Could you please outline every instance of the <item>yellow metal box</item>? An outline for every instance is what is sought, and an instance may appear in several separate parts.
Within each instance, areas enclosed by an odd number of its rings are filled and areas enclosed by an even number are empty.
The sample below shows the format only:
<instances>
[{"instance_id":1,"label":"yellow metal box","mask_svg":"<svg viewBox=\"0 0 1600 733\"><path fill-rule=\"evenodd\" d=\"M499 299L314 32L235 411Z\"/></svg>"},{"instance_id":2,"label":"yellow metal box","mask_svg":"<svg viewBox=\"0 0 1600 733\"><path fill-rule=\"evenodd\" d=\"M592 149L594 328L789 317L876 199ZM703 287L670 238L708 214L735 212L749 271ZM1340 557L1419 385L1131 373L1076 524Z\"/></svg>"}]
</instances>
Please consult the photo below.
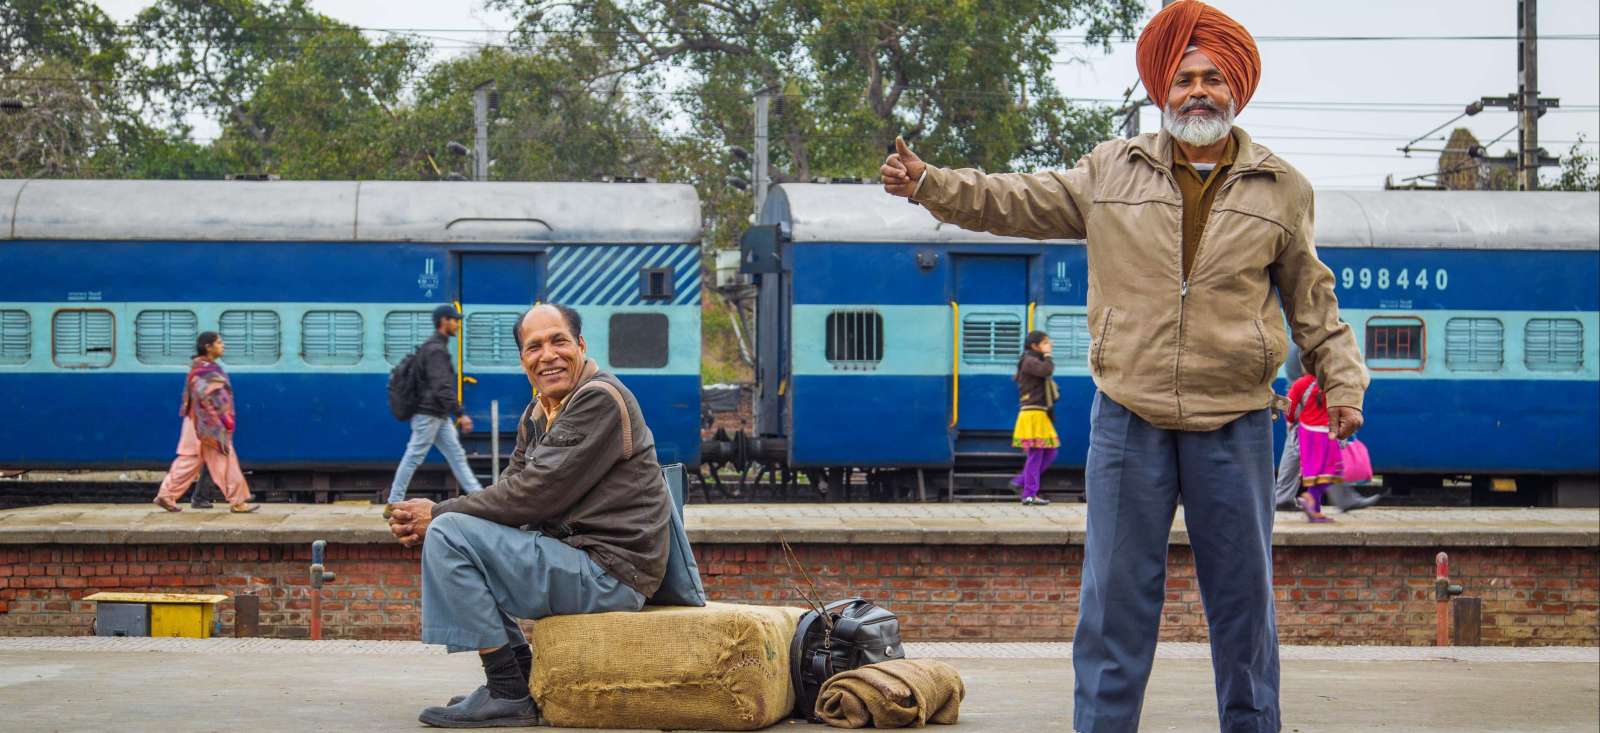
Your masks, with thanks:
<instances>
[{"instance_id":1,"label":"yellow metal box","mask_svg":"<svg viewBox=\"0 0 1600 733\"><path fill-rule=\"evenodd\" d=\"M100 592L85 597L84 599L100 603L143 604L148 606L149 637L162 637L210 638L215 622L215 613L217 604L227 599L226 595L207 594L134 593Z\"/></svg>"}]
</instances>

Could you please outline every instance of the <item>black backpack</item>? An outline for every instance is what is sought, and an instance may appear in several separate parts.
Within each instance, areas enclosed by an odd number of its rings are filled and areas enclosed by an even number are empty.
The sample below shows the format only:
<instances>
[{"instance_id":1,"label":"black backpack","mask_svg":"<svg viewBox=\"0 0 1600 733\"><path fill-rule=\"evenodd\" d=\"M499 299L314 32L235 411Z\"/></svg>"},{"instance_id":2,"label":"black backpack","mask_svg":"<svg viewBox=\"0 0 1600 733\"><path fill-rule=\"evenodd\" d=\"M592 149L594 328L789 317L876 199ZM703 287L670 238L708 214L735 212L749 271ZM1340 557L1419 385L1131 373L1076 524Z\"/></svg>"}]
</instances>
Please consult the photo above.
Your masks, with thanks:
<instances>
[{"instance_id":1,"label":"black backpack","mask_svg":"<svg viewBox=\"0 0 1600 733\"><path fill-rule=\"evenodd\" d=\"M795 717L821 722L815 712L816 702L821 686L835 674L872 664L904 658L898 618L891 612L859 597L837 601L825 606L826 620L815 610L806 612L799 621L791 649L791 679L796 695Z\"/></svg>"},{"instance_id":2,"label":"black backpack","mask_svg":"<svg viewBox=\"0 0 1600 733\"><path fill-rule=\"evenodd\" d=\"M416 414L420 405L420 362L417 352L413 351L402 359L391 371L387 385L389 406L396 420L407 421Z\"/></svg>"}]
</instances>

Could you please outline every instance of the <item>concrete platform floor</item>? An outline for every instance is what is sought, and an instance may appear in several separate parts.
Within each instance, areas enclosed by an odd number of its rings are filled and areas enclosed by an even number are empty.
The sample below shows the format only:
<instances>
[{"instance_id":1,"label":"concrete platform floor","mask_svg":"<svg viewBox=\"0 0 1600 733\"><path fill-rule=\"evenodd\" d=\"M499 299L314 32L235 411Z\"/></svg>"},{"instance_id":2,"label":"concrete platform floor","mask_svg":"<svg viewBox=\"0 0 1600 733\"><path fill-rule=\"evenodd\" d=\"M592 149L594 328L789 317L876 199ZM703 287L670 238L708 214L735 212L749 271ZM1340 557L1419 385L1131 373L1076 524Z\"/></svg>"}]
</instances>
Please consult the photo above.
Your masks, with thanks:
<instances>
[{"instance_id":1,"label":"concrete platform floor","mask_svg":"<svg viewBox=\"0 0 1600 733\"><path fill-rule=\"evenodd\" d=\"M1038 507L1010 503L930 504L689 504L684 510L690 541L718 543L773 543L781 539L796 543L972 544L1082 544L1086 534L1087 505L1062 503ZM361 502L333 504L266 504L255 514L235 515L221 509L170 514L150 504L63 504L0 510L0 544L302 543L322 538L333 543L390 544L394 541L381 517L382 508ZM1299 513L1279 512L1274 532L1275 545L1467 547L1600 547L1600 509L1517 508L1428 509L1379 507L1336 516L1337 524L1307 524ZM1174 544L1188 544L1181 507L1171 532Z\"/></svg>"},{"instance_id":2,"label":"concrete platform floor","mask_svg":"<svg viewBox=\"0 0 1600 733\"><path fill-rule=\"evenodd\" d=\"M385 731L426 729L415 721L420 708L476 686L482 678L473 655L443 655L438 648L407 642L144 639L0 639L0 728L9 731ZM1486 733L1492 731L1592 733L1600 728L1600 650L1589 648L1500 649L1431 649L1368 647L1284 647L1283 696L1285 731L1311 733L1382 731ZM969 690L958 729L1002 733L1070 731L1071 681L1070 644L909 644L911 655L946 658L962 672ZM1211 668L1202 645L1168 643L1160 648L1145 707L1143 731L1216 731ZM772 730L827 730L788 722Z\"/></svg>"}]
</instances>

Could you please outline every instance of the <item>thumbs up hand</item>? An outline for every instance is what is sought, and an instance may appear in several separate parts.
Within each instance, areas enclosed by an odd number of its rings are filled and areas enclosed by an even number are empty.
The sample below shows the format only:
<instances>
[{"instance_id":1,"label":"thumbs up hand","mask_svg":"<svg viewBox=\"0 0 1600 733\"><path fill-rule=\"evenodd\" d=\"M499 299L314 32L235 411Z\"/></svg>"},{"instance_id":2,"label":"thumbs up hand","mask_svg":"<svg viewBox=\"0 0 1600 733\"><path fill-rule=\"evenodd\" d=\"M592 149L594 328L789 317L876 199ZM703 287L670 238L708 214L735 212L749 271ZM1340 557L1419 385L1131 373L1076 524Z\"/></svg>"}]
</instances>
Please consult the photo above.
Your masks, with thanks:
<instances>
[{"instance_id":1,"label":"thumbs up hand","mask_svg":"<svg viewBox=\"0 0 1600 733\"><path fill-rule=\"evenodd\" d=\"M897 136L895 143L896 152L888 156L880 171L885 190L892 195L909 198L914 192L927 166L916 154L912 152L903 139Z\"/></svg>"}]
</instances>

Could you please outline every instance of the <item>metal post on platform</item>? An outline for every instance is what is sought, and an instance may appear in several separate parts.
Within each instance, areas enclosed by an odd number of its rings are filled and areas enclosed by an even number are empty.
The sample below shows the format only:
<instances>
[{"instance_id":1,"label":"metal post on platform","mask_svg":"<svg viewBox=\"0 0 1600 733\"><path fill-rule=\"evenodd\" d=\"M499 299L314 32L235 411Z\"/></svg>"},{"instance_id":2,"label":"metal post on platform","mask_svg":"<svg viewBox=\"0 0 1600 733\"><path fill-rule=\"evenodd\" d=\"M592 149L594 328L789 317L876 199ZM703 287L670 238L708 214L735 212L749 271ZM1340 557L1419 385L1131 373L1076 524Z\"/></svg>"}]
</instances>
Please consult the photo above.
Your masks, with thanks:
<instances>
[{"instance_id":1,"label":"metal post on platform","mask_svg":"<svg viewBox=\"0 0 1600 733\"><path fill-rule=\"evenodd\" d=\"M1450 618L1451 600L1463 592L1463 587L1458 584L1451 584L1449 578L1449 560L1447 552L1439 552L1436 556L1435 598L1436 602L1436 646L1450 646L1452 640Z\"/></svg>"},{"instance_id":2,"label":"metal post on platform","mask_svg":"<svg viewBox=\"0 0 1600 733\"><path fill-rule=\"evenodd\" d=\"M492 400L490 405L491 419L491 451L492 463L491 482L496 481L500 473L500 417L498 400Z\"/></svg>"},{"instance_id":3,"label":"metal post on platform","mask_svg":"<svg viewBox=\"0 0 1600 733\"><path fill-rule=\"evenodd\" d=\"M310 638L314 640L321 640L322 636L321 601L320 592L324 583L334 580L335 574L324 569L326 541L322 540L312 542L312 555L309 570L311 605Z\"/></svg>"}]
</instances>

